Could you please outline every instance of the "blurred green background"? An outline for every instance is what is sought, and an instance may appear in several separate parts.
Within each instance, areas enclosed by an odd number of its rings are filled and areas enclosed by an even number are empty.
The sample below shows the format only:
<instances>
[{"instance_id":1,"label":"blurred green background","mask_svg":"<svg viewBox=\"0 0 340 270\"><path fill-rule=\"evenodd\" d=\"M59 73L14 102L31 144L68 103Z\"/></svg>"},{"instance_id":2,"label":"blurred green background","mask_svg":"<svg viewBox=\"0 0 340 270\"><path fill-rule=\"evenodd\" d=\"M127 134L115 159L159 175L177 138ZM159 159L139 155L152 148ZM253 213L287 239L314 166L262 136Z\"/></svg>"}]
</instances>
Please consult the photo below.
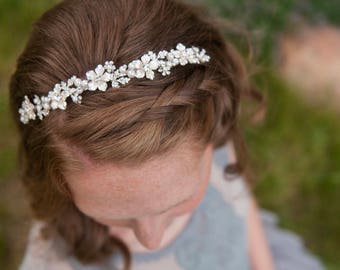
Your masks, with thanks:
<instances>
[{"instance_id":1,"label":"blurred green background","mask_svg":"<svg viewBox=\"0 0 340 270\"><path fill-rule=\"evenodd\" d=\"M287 83L277 71L277 56L278 38L281 33L292 31L297 24L302 20L312 24L327 23L340 26L340 2L336 0L293 1L283 0L201 0L192 2L207 5L217 15L237 20L239 24L248 29L254 46L257 64L262 67L261 72L255 75L254 79L261 90L268 98L268 107L267 116L263 122L257 126L242 125L248 143L251 161L258 184L255 189L255 193L261 207L276 212L280 218L280 225L298 233L305 240L305 244L314 254L318 255L330 270L340 269L340 139L339 110L324 105L312 106L297 94L298 89ZM0 269L16 269L23 254L29 220L28 208L25 202L23 189L17 178L16 159L17 134L9 117L8 106L8 80L14 69L15 61L22 49L29 34L32 22L38 18L44 11L59 1L53 0L0 0L0 162ZM242 41L235 36L230 37L242 50Z\"/></svg>"}]
</instances>

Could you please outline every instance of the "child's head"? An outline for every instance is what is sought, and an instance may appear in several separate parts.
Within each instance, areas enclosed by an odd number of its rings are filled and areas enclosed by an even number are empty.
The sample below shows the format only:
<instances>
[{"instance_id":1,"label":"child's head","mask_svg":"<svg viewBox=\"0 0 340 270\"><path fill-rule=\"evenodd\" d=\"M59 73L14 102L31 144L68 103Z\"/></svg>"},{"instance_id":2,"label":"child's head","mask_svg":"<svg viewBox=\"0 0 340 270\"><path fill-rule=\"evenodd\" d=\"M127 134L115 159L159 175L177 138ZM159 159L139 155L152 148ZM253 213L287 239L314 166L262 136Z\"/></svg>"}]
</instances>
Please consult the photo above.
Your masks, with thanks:
<instances>
[{"instance_id":1,"label":"child's head","mask_svg":"<svg viewBox=\"0 0 340 270\"><path fill-rule=\"evenodd\" d=\"M46 221L51 231L55 231L65 239L74 255L83 262L94 262L108 257L120 241L109 236L106 218L124 220L123 226L133 226L131 221L139 218L139 226L134 227L142 242L151 247L156 245L157 239L148 238L148 219L142 218L153 216L159 211L175 204L199 191L197 185L203 188L210 169L211 151L232 139L237 149L242 149L243 143L239 136L237 125L240 97L249 91L248 75L241 57L209 18L204 16L204 11L173 0L71 0L62 2L45 13L35 24L26 47L18 60L16 70L11 79L10 88L11 109L21 135L20 152L23 180L30 196L31 204L35 217ZM126 85L101 91L88 91L83 93L81 105L69 101L66 110L54 110L43 120L34 120L25 125L21 123L18 111L24 96L45 95L60 81L65 81L73 75L83 79L87 71L108 60L113 60L116 67L129 63L149 51L169 50L179 43L205 49L211 58L208 63L174 67L166 77L156 72L154 80L142 79L133 79ZM160 235L165 226L174 217L192 209L199 202L198 195L192 197L190 202L173 209L157 221ZM152 200L157 200L157 204L152 205Z\"/></svg>"}]
</instances>

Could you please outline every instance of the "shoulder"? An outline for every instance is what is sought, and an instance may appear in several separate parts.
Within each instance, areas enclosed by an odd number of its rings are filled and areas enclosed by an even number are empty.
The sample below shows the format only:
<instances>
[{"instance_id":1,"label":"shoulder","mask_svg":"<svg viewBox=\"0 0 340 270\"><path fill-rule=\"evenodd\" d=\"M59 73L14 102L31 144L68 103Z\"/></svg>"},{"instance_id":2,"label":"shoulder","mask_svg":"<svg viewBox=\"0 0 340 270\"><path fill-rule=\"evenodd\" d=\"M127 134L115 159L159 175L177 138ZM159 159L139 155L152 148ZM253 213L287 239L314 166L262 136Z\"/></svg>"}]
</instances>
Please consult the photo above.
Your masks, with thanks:
<instances>
[{"instance_id":1,"label":"shoulder","mask_svg":"<svg viewBox=\"0 0 340 270\"><path fill-rule=\"evenodd\" d=\"M224 174L224 168L227 164L235 162L235 157L234 152L233 145L230 143L216 149L215 149L213 158L212 162L211 173L211 183L215 188L221 192L226 203L231 204L236 214L245 219L247 218L250 209L251 197L250 191L247 186L243 177L244 176L236 176L231 180L225 179Z\"/></svg>"},{"instance_id":2,"label":"shoulder","mask_svg":"<svg viewBox=\"0 0 340 270\"><path fill-rule=\"evenodd\" d=\"M18 270L72 270L72 268L65 258L65 254L59 249L57 247L57 242L50 239L44 239L41 234L41 229L44 227L45 223L41 221L33 220L29 233L25 253L20 266Z\"/></svg>"}]
</instances>

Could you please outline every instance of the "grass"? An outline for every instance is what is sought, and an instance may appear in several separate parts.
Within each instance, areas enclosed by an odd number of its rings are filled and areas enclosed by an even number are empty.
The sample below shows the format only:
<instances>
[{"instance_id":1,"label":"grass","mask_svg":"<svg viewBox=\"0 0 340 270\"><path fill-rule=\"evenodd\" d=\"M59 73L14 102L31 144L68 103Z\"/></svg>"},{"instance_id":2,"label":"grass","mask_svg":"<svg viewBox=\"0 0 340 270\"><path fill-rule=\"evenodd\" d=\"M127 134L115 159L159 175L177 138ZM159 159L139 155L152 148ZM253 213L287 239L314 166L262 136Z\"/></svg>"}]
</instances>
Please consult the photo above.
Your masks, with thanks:
<instances>
[{"instance_id":1,"label":"grass","mask_svg":"<svg viewBox=\"0 0 340 270\"><path fill-rule=\"evenodd\" d=\"M311 1L305 0L301 0L297 1L293 0L229 0L225 1L215 0L200 0L202 3L210 6L213 13L234 21L248 29L256 46L259 61L267 66L271 66L272 62L272 54L275 48L278 35L284 31L294 30L296 24L302 20L314 24L328 22L336 25L340 25L340 15L339 17L340 3L338 0L315 0Z\"/></svg>"},{"instance_id":2,"label":"grass","mask_svg":"<svg viewBox=\"0 0 340 270\"><path fill-rule=\"evenodd\" d=\"M340 134L339 115L326 106L310 107L294 94L296 90L282 81L273 68L273 54L275 50L277 37L281 32L290 30L296 19L302 17L313 23L327 21L336 25L340 25L340 2L336 0L295 1L291 0L230 0L226 1L212 0L201 0L205 5L210 5L215 12L223 16L237 20L249 30L256 48L258 62L266 68L264 72L256 76L256 82L267 96L269 101L267 117L264 122L257 127L244 126L244 130L249 146L252 163L259 182L255 189L256 196L261 206L274 211L279 215L282 226L292 230L303 236L307 246L316 254L320 256L330 270L340 269L340 257L337 253L340 248L340 227L338 215L340 211L340 142L339 138ZM8 113L7 85L9 76L15 65L15 60L22 49L29 33L31 23L53 4L59 2L55 0L35 0L34 2L26 0L0 0L0 30L1 34L0 49L0 128L0 188L8 182L15 167L15 157L16 135ZM12 251L6 234L10 225L7 205L1 198L2 189L0 189L0 255L1 264L4 269L15 269L15 263L9 261L9 255ZM234 41L241 46L240 41L235 37Z\"/></svg>"},{"instance_id":3,"label":"grass","mask_svg":"<svg viewBox=\"0 0 340 270\"><path fill-rule=\"evenodd\" d=\"M29 33L31 24L34 20L55 3L60 2L56 0L36 0L33 2L26 0L0 0L0 31L1 35L0 50L1 54L0 71L0 75L8 75L12 68L18 54L23 47ZM5 91L2 88L1 91Z\"/></svg>"},{"instance_id":4,"label":"grass","mask_svg":"<svg viewBox=\"0 0 340 270\"><path fill-rule=\"evenodd\" d=\"M13 193L12 189L16 191L17 182L12 179L15 173L16 163L16 157L17 135L14 129L14 125L9 117L8 98L8 79L15 66L15 60L23 48L31 27L31 23L53 4L57 2L52 0L35 0L34 2L26 0L0 0L0 31L1 35L0 46L0 128L1 131L0 136L0 268L8 270L17 269L20 257L25 247L20 245L23 241L21 234L25 231L23 227L20 229L20 225L22 214L12 215L13 208L20 212L24 203L20 199L22 194ZM7 191L10 190L12 196L14 197L9 204Z\"/></svg>"},{"instance_id":5,"label":"grass","mask_svg":"<svg viewBox=\"0 0 340 270\"><path fill-rule=\"evenodd\" d=\"M338 253L340 246L336 239L340 239L340 221L337 214L340 210L340 165L340 126L336 124L340 115L324 106L312 107L306 104L293 93L297 90L288 86L272 70L258 77L258 84L263 90L270 101L265 121L256 128L250 127L244 127L250 151L252 164L259 181L255 189L256 196L261 206L278 213L282 226L296 232L304 238L307 247L322 258L330 269L340 269L340 259Z\"/></svg>"}]
</instances>

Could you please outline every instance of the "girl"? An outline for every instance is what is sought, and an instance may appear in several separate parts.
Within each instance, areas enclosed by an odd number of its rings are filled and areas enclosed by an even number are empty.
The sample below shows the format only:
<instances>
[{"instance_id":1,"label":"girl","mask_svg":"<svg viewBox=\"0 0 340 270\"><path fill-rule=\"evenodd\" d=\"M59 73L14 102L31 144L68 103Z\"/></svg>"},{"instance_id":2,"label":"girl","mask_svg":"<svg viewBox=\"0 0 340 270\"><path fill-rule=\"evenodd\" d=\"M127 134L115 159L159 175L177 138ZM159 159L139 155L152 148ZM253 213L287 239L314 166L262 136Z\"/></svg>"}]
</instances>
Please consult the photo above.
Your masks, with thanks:
<instances>
[{"instance_id":1,"label":"girl","mask_svg":"<svg viewBox=\"0 0 340 270\"><path fill-rule=\"evenodd\" d=\"M217 23L204 13L204 9L172 0L66 0L44 13L35 24L27 44L19 59L10 83L10 98L12 113L20 134L20 156L21 176L28 193L34 218L25 255L20 269L191 269L274 269L255 203L246 184L245 147L238 129L240 102L242 96L260 96L252 87L242 58L224 36Z\"/></svg>"}]
</instances>

